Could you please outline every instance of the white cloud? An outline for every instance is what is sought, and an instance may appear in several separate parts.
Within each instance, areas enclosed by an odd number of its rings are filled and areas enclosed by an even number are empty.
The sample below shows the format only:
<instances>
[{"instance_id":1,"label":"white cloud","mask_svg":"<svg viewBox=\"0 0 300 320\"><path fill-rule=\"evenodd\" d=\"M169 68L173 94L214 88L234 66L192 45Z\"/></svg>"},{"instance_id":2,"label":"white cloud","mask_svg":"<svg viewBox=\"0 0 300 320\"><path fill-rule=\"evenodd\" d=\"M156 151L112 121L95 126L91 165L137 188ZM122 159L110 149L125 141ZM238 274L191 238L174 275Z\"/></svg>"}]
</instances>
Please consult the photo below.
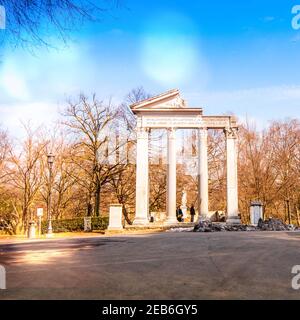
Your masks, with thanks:
<instances>
[{"instance_id":1,"label":"white cloud","mask_svg":"<svg viewBox=\"0 0 300 320\"><path fill-rule=\"evenodd\" d=\"M271 22L275 20L275 17L273 16L265 16L263 19L264 22Z\"/></svg>"},{"instance_id":2,"label":"white cloud","mask_svg":"<svg viewBox=\"0 0 300 320\"><path fill-rule=\"evenodd\" d=\"M0 88L2 92L6 93L9 97L14 98L20 100L26 100L30 98L30 92L25 78L18 68L18 64L17 64L12 60L7 60L4 64L1 71L0 78Z\"/></svg>"},{"instance_id":3,"label":"white cloud","mask_svg":"<svg viewBox=\"0 0 300 320\"><path fill-rule=\"evenodd\" d=\"M186 92L185 96L192 106L196 103L204 108L204 113L209 114L222 114L232 112L242 118L252 118L256 119L259 126L262 127L267 125L269 121L276 119L292 118L299 117L300 103L300 85L284 85L280 86L275 86L260 88L252 88L241 90L215 91Z\"/></svg>"},{"instance_id":4,"label":"white cloud","mask_svg":"<svg viewBox=\"0 0 300 320\"><path fill-rule=\"evenodd\" d=\"M11 134L18 137L23 134L23 127L22 123L25 124L29 122L34 127L38 127L42 125L51 125L59 116L57 104L53 104L44 102L30 102L28 103L18 103L12 104L0 105L0 123L2 128L8 129Z\"/></svg>"},{"instance_id":5,"label":"white cloud","mask_svg":"<svg viewBox=\"0 0 300 320\"><path fill-rule=\"evenodd\" d=\"M292 37L291 41L295 43L300 42L300 33L298 33L293 37Z\"/></svg>"},{"instance_id":6,"label":"white cloud","mask_svg":"<svg viewBox=\"0 0 300 320\"><path fill-rule=\"evenodd\" d=\"M168 11L152 16L146 25L144 34L142 38L139 52L140 56L140 65L145 74L148 78L165 87L174 87L188 85L197 78L198 84L204 87L208 82L210 78L209 71L209 67L200 47L199 33L195 37L196 24L186 16Z\"/></svg>"}]
</instances>

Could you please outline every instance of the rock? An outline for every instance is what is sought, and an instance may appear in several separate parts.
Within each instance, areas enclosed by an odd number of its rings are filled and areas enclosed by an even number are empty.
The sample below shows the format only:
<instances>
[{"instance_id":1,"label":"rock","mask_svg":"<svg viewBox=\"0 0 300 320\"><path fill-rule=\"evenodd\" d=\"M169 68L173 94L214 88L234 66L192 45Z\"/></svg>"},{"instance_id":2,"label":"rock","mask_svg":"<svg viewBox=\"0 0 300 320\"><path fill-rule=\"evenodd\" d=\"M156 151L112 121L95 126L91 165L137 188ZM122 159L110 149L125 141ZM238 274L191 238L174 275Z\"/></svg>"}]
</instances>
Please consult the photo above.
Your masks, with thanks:
<instances>
[{"instance_id":1,"label":"rock","mask_svg":"<svg viewBox=\"0 0 300 320\"><path fill-rule=\"evenodd\" d=\"M167 232L190 232L194 231L194 227L188 227L183 228L172 228L168 230L165 231Z\"/></svg>"},{"instance_id":2,"label":"rock","mask_svg":"<svg viewBox=\"0 0 300 320\"><path fill-rule=\"evenodd\" d=\"M294 226L285 224L279 219L271 218L268 219L264 221L263 222L261 218L258 224L258 229L266 231L287 231L294 230Z\"/></svg>"},{"instance_id":3,"label":"rock","mask_svg":"<svg viewBox=\"0 0 300 320\"><path fill-rule=\"evenodd\" d=\"M246 231L257 231L257 227L251 225L247 225L246 228L245 232Z\"/></svg>"},{"instance_id":4,"label":"rock","mask_svg":"<svg viewBox=\"0 0 300 320\"><path fill-rule=\"evenodd\" d=\"M260 218L258 222L257 228L258 227L260 229L262 229L263 225L264 222L262 218Z\"/></svg>"},{"instance_id":5,"label":"rock","mask_svg":"<svg viewBox=\"0 0 300 320\"><path fill-rule=\"evenodd\" d=\"M208 230L211 230L212 226L212 222L208 220L201 220L196 226L195 224L194 231L203 232L208 232Z\"/></svg>"},{"instance_id":6,"label":"rock","mask_svg":"<svg viewBox=\"0 0 300 320\"><path fill-rule=\"evenodd\" d=\"M259 219L257 226L249 225L234 225L223 223L213 223L209 220L203 220L198 223L194 228L193 232L222 232L227 231L231 232L244 231L248 232L255 231L290 231L299 230L293 225L284 224L280 219L270 218L266 220Z\"/></svg>"}]
</instances>

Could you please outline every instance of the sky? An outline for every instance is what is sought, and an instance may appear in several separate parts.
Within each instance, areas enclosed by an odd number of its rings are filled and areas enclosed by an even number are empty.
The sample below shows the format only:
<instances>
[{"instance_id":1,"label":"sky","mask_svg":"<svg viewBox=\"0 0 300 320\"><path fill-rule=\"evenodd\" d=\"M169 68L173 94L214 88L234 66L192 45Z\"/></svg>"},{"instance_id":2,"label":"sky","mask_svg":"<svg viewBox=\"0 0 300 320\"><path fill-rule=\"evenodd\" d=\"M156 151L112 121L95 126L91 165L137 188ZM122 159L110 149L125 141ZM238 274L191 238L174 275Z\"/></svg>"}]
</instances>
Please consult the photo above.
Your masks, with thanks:
<instances>
[{"instance_id":1,"label":"sky","mask_svg":"<svg viewBox=\"0 0 300 320\"><path fill-rule=\"evenodd\" d=\"M64 108L67 98L76 96L81 92L88 94L96 93L100 99L112 98L115 103L120 103L131 89L141 86L149 93L156 94L175 88L179 89L183 97L191 107L202 107L207 115L234 113L243 121L247 119L256 123L259 128L267 127L269 121L290 118L299 118L300 102L300 29L295 28L296 16L291 9L296 5L300 5L300 0L250 0L246 1L220 0L211 1L155 0L149 2L133 0L121 0L121 5L116 9L104 15L101 22L88 22L73 31L66 45L56 37L54 32L51 37L54 48L42 48L31 52L23 48L0 47L0 124L16 135L21 129L21 121L26 122L30 120L35 124L51 124L58 116L58 111Z\"/></svg>"}]
</instances>

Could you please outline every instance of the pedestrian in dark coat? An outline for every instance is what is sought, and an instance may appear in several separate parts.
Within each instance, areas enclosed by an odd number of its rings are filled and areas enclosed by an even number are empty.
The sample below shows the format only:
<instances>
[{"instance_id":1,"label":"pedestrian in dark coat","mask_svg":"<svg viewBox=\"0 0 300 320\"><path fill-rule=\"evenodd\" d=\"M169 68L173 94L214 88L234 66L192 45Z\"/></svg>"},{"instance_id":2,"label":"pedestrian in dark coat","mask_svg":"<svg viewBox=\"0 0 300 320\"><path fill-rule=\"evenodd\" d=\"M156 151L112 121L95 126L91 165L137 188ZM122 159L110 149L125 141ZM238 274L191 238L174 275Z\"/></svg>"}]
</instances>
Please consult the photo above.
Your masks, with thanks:
<instances>
[{"instance_id":1,"label":"pedestrian in dark coat","mask_svg":"<svg viewBox=\"0 0 300 320\"><path fill-rule=\"evenodd\" d=\"M181 222L182 222L183 213L181 208L179 207L181 206L178 206L176 212L176 216L178 221Z\"/></svg>"},{"instance_id":2,"label":"pedestrian in dark coat","mask_svg":"<svg viewBox=\"0 0 300 320\"><path fill-rule=\"evenodd\" d=\"M195 213L195 209L193 203L190 208L191 222L194 222Z\"/></svg>"}]
</instances>

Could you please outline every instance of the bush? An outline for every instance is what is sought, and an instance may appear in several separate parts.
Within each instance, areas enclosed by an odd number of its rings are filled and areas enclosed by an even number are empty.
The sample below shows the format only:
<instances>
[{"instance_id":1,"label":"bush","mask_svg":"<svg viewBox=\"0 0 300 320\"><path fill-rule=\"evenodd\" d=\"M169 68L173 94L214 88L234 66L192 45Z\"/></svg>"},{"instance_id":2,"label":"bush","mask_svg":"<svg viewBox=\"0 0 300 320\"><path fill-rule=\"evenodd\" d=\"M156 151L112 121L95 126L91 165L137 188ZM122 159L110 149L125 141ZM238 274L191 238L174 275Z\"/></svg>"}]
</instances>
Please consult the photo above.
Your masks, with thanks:
<instances>
[{"instance_id":1,"label":"bush","mask_svg":"<svg viewBox=\"0 0 300 320\"><path fill-rule=\"evenodd\" d=\"M68 219L52 220L52 225L53 233L66 232L84 231L84 218L82 217L80 218ZM92 230L104 230L107 228L108 224L108 217L93 217L92 220ZM47 233L48 222L43 220L42 225L42 233Z\"/></svg>"}]
</instances>

